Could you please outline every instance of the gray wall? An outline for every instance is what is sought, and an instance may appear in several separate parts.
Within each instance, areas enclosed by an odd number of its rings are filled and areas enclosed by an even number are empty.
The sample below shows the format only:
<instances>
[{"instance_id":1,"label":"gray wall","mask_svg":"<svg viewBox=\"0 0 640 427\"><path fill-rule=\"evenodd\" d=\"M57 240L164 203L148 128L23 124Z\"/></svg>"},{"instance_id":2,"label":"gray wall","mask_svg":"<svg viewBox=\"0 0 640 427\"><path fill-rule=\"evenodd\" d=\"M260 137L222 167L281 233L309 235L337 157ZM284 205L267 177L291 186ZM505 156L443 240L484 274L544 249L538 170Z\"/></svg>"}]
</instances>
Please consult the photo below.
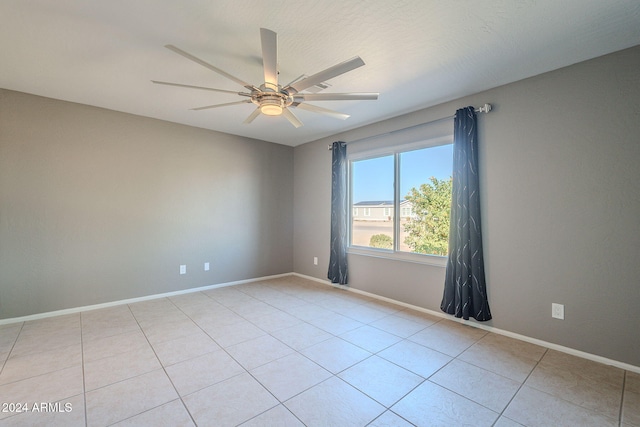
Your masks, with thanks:
<instances>
[{"instance_id":1,"label":"gray wall","mask_svg":"<svg viewBox=\"0 0 640 427\"><path fill-rule=\"evenodd\" d=\"M0 318L9 318L257 277L291 272L293 267L292 242L293 202L293 149L289 147L11 91L0 90ZM179 275L179 264L187 264L187 275ZM210 272L203 271L204 261L212 263Z\"/></svg>"},{"instance_id":2,"label":"gray wall","mask_svg":"<svg viewBox=\"0 0 640 427\"><path fill-rule=\"evenodd\" d=\"M640 207L640 46L353 131L296 147L294 154L294 270L298 273L324 279L327 273L330 212L330 153L326 146L335 140L349 141L450 115L459 107L492 103L495 112L480 116L479 130L484 238L489 300L494 319L488 323L498 328L634 365L640 366ZM351 287L438 311L442 294L444 268L349 254ZM565 304L565 321L551 318L551 302ZM319 266L313 266L313 256L320 258Z\"/></svg>"}]
</instances>

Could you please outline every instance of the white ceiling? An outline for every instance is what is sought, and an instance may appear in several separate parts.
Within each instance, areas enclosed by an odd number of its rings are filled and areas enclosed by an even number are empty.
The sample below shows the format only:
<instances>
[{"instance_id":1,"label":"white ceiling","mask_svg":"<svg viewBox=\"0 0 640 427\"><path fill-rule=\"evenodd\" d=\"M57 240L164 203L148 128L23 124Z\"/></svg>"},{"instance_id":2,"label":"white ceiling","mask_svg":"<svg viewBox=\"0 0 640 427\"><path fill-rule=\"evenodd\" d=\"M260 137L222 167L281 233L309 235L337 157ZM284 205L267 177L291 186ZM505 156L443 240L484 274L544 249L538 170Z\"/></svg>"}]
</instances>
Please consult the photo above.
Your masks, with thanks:
<instances>
[{"instance_id":1,"label":"white ceiling","mask_svg":"<svg viewBox=\"0 0 640 427\"><path fill-rule=\"evenodd\" d=\"M640 0L364 0L1 0L0 7L0 87L294 146L333 134L437 104L622 49L640 44ZM262 83L260 27L278 32L280 81L285 84L302 74L310 75L355 56L361 56L367 65L328 81L333 86L323 92L381 92L378 101L338 101L309 103L351 114L345 122L306 111L294 110L305 126L296 129L282 117L259 116L249 126L242 123L255 107L250 104L198 111L189 108L241 100L237 95L155 85L150 80L160 80L239 91L245 90L237 84L162 47L171 43L256 86Z\"/></svg>"}]
</instances>

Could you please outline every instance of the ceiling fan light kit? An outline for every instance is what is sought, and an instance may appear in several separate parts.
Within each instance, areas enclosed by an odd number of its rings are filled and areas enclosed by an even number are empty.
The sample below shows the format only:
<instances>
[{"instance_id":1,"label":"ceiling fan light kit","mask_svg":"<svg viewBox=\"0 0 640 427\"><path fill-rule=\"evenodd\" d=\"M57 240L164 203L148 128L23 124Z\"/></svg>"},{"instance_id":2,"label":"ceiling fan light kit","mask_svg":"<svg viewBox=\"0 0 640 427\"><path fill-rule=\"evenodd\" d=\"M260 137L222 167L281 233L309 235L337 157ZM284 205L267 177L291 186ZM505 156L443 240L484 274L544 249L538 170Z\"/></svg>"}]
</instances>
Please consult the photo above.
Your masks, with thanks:
<instances>
[{"instance_id":1,"label":"ceiling fan light kit","mask_svg":"<svg viewBox=\"0 0 640 427\"><path fill-rule=\"evenodd\" d=\"M251 102L257 106L264 115L273 116L281 115L284 109L291 105L293 102L293 97L281 92L280 88L276 91L267 88L267 84L263 84L258 91L252 91L251 96Z\"/></svg>"},{"instance_id":2,"label":"ceiling fan light kit","mask_svg":"<svg viewBox=\"0 0 640 427\"><path fill-rule=\"evenodd\" d=\"M282 114L284 108L280 99L264 99L259 105L261 113L270 116L277 116Z\"/></svg>"},{"instance_id":3,"label":"ceiling fan light kit","mask_svg":"<svg viewBox=\"0 0 640 427\"><path fill-rule=\"evenodd\" d=\"M377 100L379 93L303 93L305 89L320 85L325 81L364 65L364 61L360 57L355 57L310 76L297 79L284 87L278 84L277 57L277 34L270 30L261 28L261 38L264 74L264 83L258 86L252 85L198 58L183 50L172 45L165 45L168 49L209 69L231 80L249 90L251 92L241 92L175 83L151 80L156 84L228 93L233 93L250 99L247 100L194 108L192 110L201 110L239 104L252 103L258 107L243 123L249 124L260 114L268 116L283 116L296 128L302 126L302 122L292 113L291 108L298 108L320 114L344 120L350 115L304 103L307 101Z\"/></svg>"}]
</instances>

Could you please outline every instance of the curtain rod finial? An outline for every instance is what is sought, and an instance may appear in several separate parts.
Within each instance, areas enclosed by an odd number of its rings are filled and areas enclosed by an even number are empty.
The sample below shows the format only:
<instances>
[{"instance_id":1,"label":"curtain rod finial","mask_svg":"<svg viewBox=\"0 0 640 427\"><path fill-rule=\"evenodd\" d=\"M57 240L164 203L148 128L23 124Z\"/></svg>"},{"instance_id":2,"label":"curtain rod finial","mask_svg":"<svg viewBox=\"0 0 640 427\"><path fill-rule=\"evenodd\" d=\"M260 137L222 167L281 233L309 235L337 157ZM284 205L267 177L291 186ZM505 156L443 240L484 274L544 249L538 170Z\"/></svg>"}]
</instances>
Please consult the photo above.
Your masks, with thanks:
<instances>
[{"instance_id":1,"label":"curtain rod finial","mask_svg":"<svg viewBox=\"0 0 640 427\"><path fill-rule=\"evenodd\" d=\"M491 104L486 103L481 107L479 108L478 112L483 113L489 113L492 109L492 108Z\"/></svg>"}]
</instances>

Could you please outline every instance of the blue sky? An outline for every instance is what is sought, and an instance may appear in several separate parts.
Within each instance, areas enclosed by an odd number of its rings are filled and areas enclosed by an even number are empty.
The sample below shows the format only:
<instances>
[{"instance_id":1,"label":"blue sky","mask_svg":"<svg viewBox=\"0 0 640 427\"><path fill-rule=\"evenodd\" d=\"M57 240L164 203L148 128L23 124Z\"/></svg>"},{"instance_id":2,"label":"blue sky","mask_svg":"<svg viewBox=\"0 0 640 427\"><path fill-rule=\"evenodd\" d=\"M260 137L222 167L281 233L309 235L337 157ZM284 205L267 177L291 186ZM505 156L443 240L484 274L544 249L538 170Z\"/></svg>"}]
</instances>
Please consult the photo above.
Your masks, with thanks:
<instances>
[{"instance_id":1,"label":"blue sky","mask_svg":"<svg viewBox=\"0 0 640 427\"><path fill-rule=\"evenodd\" d=\"M440 146L401 153L401 196L407 194L410 188L418 186L428 181L432 175L441 180L451 177L453 144ZM380 200L393 200L393 155L373 159L353 162L353 202Z\"/></svg>"}]
</instances>

